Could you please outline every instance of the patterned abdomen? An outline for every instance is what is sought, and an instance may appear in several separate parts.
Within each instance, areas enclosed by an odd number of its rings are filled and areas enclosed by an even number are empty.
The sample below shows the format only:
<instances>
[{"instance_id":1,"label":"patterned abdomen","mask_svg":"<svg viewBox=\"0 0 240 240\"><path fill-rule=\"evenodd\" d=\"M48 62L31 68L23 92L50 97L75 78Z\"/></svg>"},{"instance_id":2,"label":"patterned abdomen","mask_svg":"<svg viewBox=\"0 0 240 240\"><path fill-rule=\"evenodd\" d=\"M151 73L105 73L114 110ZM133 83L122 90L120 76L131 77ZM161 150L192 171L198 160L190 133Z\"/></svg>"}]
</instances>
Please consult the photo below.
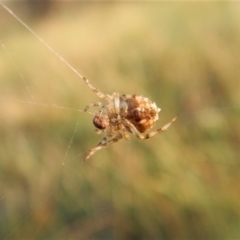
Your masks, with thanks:
<instances>
[{"instance_id":1,"label":"patterned abdomen","mask_svg":"<svg viewBox=\"0 0 240 240\"><path fill-rule=\"evenodd\" d=\"M156 105L156 104L149 99L141 96L136 96L134 95L129 98L125 99L126 102L128 107L127 114L126 118L133 124L140 133L142 133L152 128L158 119L158 114L160 110Z\"/></svg>"}]
</instances>

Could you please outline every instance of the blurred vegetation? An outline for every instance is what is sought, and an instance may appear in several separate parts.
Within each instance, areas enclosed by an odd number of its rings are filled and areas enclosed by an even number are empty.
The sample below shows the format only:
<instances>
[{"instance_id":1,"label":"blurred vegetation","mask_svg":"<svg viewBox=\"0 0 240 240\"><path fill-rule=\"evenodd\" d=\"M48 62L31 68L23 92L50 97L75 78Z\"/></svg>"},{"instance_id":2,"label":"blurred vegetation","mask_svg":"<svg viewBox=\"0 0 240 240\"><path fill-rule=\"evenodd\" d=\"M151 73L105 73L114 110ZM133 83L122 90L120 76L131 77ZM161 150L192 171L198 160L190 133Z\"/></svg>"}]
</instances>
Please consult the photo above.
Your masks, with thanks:
<instances>
[{"instance_id":1,"label":"blurred vegetation","mask_svg":"<svg viewBox=\"0 0 240 240\"><path fill-rule=\"evenodd\" d=\"M189 3L185 2L175 3L138 3L54 2L42 16L27 13L28 9L24 3L9 4L10 8L74 67L104 92L134 93L148 97L155 101L162 110L157 127L162 126L178 113L180 117L169 130L143 143L132 137L130 142L123 141L97 153L86 164L83 160L89 148L97 144L102 136L96 135L92 123L92 115L70 110L81 109L90 102L99 100L76 75L7 12L1 7L0 39L7 49L0 47L0 239L191 239L240 239L240 110L240 56L240 7L238 3ZM54 104L68 109L56 108Z\"/></svg>"}]
</instances>

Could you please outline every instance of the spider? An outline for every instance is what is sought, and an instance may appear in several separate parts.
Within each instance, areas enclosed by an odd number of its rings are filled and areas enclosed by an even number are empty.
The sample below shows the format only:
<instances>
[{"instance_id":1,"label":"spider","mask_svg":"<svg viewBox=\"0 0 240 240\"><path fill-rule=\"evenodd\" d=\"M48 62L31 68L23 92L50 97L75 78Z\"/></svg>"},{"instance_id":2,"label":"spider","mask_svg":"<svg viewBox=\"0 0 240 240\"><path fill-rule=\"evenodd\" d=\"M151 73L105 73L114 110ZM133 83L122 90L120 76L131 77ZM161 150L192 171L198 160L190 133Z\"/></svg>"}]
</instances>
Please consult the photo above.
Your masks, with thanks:
<instances>
[{"instance_id":1,"label":"spider","mask_svg":"<svg viewBox=\"0 0 240 240\"><path fill-rule=\"evenodd\" d=\"M85 112L91 107L100 107L100 110L96 112L93 119L93 123L96 128L96 133L99 134L106 132L107 134L97 145L96 147L90 149L88 154L85 159L86 162L96 151L106 148L109 145L118 141L124 138L126 140L130 140L129 132L130 133L134 134L138 139L143 140L148 139L168 129L173 122L177 119L178 115L176 116L169 122L162 127L145 135L141 135L154 126L154 125L158 119L158 114L161 109L157 107L156 103L147 98L142 96L138 96L134 94L125 94L121 95L117 92L115 92L111 95L103 93L92 85L87 78L84 77L83 80L92 91L100 98L104 99L106 101L106 105L100 102L94 102L87 105L84 110Z\"/></svg>"}]
</instances>

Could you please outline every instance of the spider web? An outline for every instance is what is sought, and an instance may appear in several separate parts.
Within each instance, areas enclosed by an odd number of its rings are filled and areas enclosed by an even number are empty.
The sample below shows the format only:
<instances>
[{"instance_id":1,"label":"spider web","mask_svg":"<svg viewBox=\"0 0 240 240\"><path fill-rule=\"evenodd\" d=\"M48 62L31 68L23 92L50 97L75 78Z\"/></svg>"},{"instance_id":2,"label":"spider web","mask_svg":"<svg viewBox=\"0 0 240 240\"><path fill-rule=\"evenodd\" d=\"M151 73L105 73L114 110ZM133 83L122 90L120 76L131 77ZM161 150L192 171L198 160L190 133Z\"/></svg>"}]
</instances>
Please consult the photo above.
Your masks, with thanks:
<instances>
[{"instance_id":1,"label":"spider web","mask_svg":"<svg viewBox=\"0 0 240 240\"><path fill-rule=\"evenodd\" d=\"M12 55L8 50L2 41L0 41L0 43L3 49L10 60L12 64L19 76L21 80L27 91L27 93L30 97L30 101L18 100L17 101L25 103L31 105L35 105L40 107L49 108L57 108L62 110L66 110L76 112L83 112L83 110L79 109L75 109L68 107L60 106L54 103L48 104L41 102L36 102L28 84L25 78L21 72L18 68L16 63ZM9 8L1 2L0 3L4 9L8 12L22 25L34 36L36 37L39 42L40 42L52 53L68 67L73 72L81 79L83 79L83 76L72 66L57 52L48 44L26 24ZM77 129L78 124L77 122L74 132L74 135ZM73 137L72 135L70 144L71 144ZM66 153L67 154L68 151L70 146L68 146L68 149ZM89 114L93 114L94 113L88 112Z\"/></svg>"},{"instance_id":2,"label":"spider web","mask_svg":"<svg viewBox=\"0 0 240 240\"><path fill-rule=\"evenodd\" d=\"M9 61L10 68L15 71L21 81L21 85L25 88L26 92L19 99L15 98L10 100L17 103L15 104L22 104L26 106L29 106L31 110L36 111L41 108L46 109L49 111L56 109L67 112L80 113L80 117L75 116L75 120L78 119L76 124L74 128L72 128L72 134L69 139L69 144L64 139L65 145L65 152L62 157L57 158L58 163L64 165L68 162L76 159L78 163L78 170L81 175L81 167L83 164L84 155L86 155L89 150L82 151L76 155L69 156L73 142L75 136L78 131L80 119L78 118L82 118L81 114L83 113L83 110L75 108L67 107L50 102L47 103L40 98L42 97L38 98L36 88L34 93L33 87L31 88L24 75L19 68L19 64L15 56L11 52L10 48L7 47L4 42L0 38L0 44L2 48L2 52L6 57ZM78 71L74 68L58 53L37 34L16 15L12 11L11 9L1 2L0 3L3 8L8 12L22 25L34 36L54 55L60 60L73 72L81 79L83 78ZM26 210L27 213L22 215L23 217L13 224L13 226L4 237L3 239L11 239L17 231L21 231L27 221L30 221L30 219L37 211L38 207L45 204L40 203L31 210ZM2 195L0 199L3 205L4 201L8 201L15 196L18 189L21 191L22 186L20 186L9 193L5 194L0 194ZM51 196L56 196L56 202L59 198L56 193L56 188L57 187L53 186L48 195L43 197L43 202L47 199L53 197ZM36 230L37 233L43 227L44 229L44 222ZM46 221L49 217L50 211L43 217ZM59 171L64 173L65 169ZM91 111L87 113L92 115ZM25 98L30 100L22 100ZM89 164L94 167L90 162Z\"/></svg>"},{"instance_id":3,"label":"spider web","mask_svg":"<svg viewBox=\"0 0 240 240\"><path fill-rule=\"evenodd\" d=\"M1 2L0 1L1 6L13 17L28 30L29 33L37 39L36 44L42 51L46 50L42 61L46 61L50 65L49 68L53 68L55 72L61 72L55 76L51 75L46 68L42 70L48 72L40 77L36 76L37 80L27 77L22 72L26 67L26 65L21 65L21 59L18 54L20 54L18 49L13 45L12 49L7 45L11 45L12 43L7 44L8 40L4 39L0 39L0 42L2 50L2 55L4 55L10 69L14 73L18 76L19 84L16 88L13 86L9 89L23 89L25 91L19 90L16 95L16 99L10 99L10 104L16 102L17 106L22 105L25 110L39 127L38 131L42 131L44 129L46 122L36 121L34 116L35 112L39 112L42 120L50 114L52 118L56 121L57 128L64 128L63 122L58 123L58 118L54 115L61 112L60 116L66 119L65 123L71 120L71 130L68 130L68 138L60 141L64 141L59 146L65 146L65 148L60 156L56 154L57 160L52 162L51 167L55 167L59 169L57 165L61 166L60 174L65 181L73 175L80 175L78 181L84 181L83 177L88 170L89 167L94 168L96 172L101 172L102 169L99 162L90 160L87 167L82 160L89 150L87 149L93 145L87 145L81 142L86 150L77 150L74 144L79 144L79 140L74 143L75 139L82 134L79 128L82 130L82 124L86 124L88 127L89 116L84 116L82 108L92 100L92 96L97 99L85 85L83 81L79 81L84 77L63 57L55 49L56 42L52 44L55 47L53 48L48 44L48 40L44 40L30 27ZM180 113L180 118L191 123L191 118L200 118L199 122L206 125L207 129L213 127L213 125L217 125L221 126L224 122L222 114L223 111L232 112L239 111L239 105L226 106L220 102L220 106L214 105L210 109L208 105L200 105L199 110L194 109L195 105L188 104L185 111ZM14 221L10 232L1 237L5 240L14 238L18 233L24 231L26 222L28 222L31 217L41 215L38 210L43 206L47 206L47 204L38 203L36 199L36 205L32 206L30 210L26 210L23 217ZM53 181L54 184L50 187L48 194L43 197L43 202L47 201L49 198L54 197L54 202L56 205L61 201L66 190L59 190L56 182ZM39 218L39 226L36 232L40 232L45 226L43 222L51 220L51 210L47 209ZM14 189L0 196L0 202L9 201L15 197L18 189ZM69 92L71 92L78 97L78 91L82 96L84 92L84 98L86 101L80 103L81 107L79 108L75 105L78 100L82 101L83 96L76 100L73 96L69 96ZM49 81L49 89L45 86L41 84L41 78L45 78L47 74L50 74L48 81ZM99 211L107 214L109 208L112 208L111 204L99 207ZM97 87L102 86L101 90L107 89L106 84L99 82ZM190 96L190 97L198 106L199 102L198 97ZM100 140L99 136L95 137L93 132L91 136L96 143ZM52 141L59 140L62 136L66 136L62 130L58 139L54 137ZM57 103L52 103L52 98L47 95L53 94L57 101ZM58 92L66 95L64 101L59 97ZM27 68L31 68L33 63L27 62ZM73 102L75 107L69 107L69 103ZM46 154L46 158L50 159L51 154ZM19 167L24 171L24 167L20 163ZM83 236L87 237L88 233L87 229ZM88 58L86 53L85 53L83 58L80 59ZM207 116L208 118L206 122L203 118ZM122 89L124 89L125 84L121 85ZM134 84L131 89L137 88ZM16 146L16 155L19 150ZM101 61L100 56L96 61ZM85 123L82 118L86 118L86 122ZM46 138L50 136L50 134L43 137ZM15 148L14 143L10 147ZM77 54L82 51L76 50ZM52 56L57 57L54 61ZM86 63L82 60L82 64L80 66ZM89 230L89 232L96 231L96 230ZM39 65L39 60L35 62ZM68 71L75 73L72 75ZM193 84L197 84L197 80L193 83ZM40 157L36 157L37 162ZM108 215L106 218L106 223L108 220ZM43 48L39 47L42 43ZM129 89L130 93L134 90ZM43 92L49 90L49 93ZM12 108L7 105L6 108ZM28 47L26 42L26 44L26 50ZM36 51L36 55L40 53ZM31 83L28 79L32 79ZM16 108L16 104L12 107ZM49 132L51 128L47 128ZM41 197L40 192L38 197ZM52 133L55 135L56 131ZM27 141L23 139L22 142ZM15 115L9 115L13 117ZM20 154L24 154L22 151ZM53 174L57 174L55 171ZM53 78L57 80L52 80ZM36 188L38 187L36 183Z\"/></svg>"}]
</instances>

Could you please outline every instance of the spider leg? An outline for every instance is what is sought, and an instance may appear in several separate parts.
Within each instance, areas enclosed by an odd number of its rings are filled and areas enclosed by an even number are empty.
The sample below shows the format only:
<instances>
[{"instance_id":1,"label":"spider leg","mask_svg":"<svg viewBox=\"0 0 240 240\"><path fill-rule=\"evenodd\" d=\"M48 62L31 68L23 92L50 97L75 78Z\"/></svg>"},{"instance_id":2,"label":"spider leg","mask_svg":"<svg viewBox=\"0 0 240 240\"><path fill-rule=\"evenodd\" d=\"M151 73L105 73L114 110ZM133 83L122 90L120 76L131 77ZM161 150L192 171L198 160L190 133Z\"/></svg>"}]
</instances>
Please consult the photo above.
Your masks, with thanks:
<instances>
[{"instance_id":1,"label":"spider leg","mask_svg":"<svg viewBox=\"0 0 240 240\"><path fill-rule=\"evenodd\" d=\"M91 107L104 107L104 105L100 102L93 102L89 104L84 108L84 112L85 112Z\"/></svg>"},{"instance_id":2,"label":"spider leg","mask_svg":"<svg viewBox=\"0 0 240 240\"><path fill-rule=\"evenodd\" d=\"M144 136L140 133L132 123L125 119L124 124L125 127L129 128L129 129L135 136L141 140L145 140L150 138L168 129L173 122L175 122L178 117L178 116L179 115L175 116L172 120L162 127L154 131L149 133Z\"/></svg>"},{"instance_id":3,"label":"spider leg","mask_svg":"<svg viewBox=\"0 0 240 240\"><path fill-rule=\"evenodd\" d=\"M90 149L88 154L85 159L86 162L95 152L105 148L110 144L117 142L122 139L122 134L117 134L119 135L114 136L112 139L108 140L109 137L107 136L102 139L97 145L96 147Z\"/></svg>"},{"instance_id":4,"label":"spider leg","mask_svg":"<svg viewBox=\"0 0 240 240\"><path fill-rule=\"evenodd\" d=\"M105 131L97 128L96 127L95 132L98 134L100 134L104 132Z\"/></svg>"},{"instance_id":5,"label":"spider leg","mask_svg":"<svg viewBox=\"0 0 240 240\"><path fill-rule=\"evenodd\" d=\"M130 137L125 127L123 126L122 130L122 134L125 140L129 141L130 139Z\"/></svg>"},{"instance_id":6,"label":"spider leg","mask_svg":"<svg viewBox=\"0 0 240 240\"><path fill-rule=\"evenodd\" d=\"M127 130L128 128L128 131L135 135L135 136L141 140L144 140L144 136L140 133L132 123L126 119L123 120L123 125L124 125Z\"/></svg>"},{"instance_id":7,"label":"spider leg","mask_svg":"<svg viewBox=\"0 0 240 240\"><path fill-rule=\"evenodd\" d=\"M178 115L176 116L169 122L162 127L154 131L147 134L145 135L143 140L148 139L166 130L170 127L173 122L175 122L178 117Z\"/></svg>"},{"instance_id":8,"label":"spider leg","mask_svg":"<svg viewBox=\"0 0 240 240\"><path fill-rule=\"evenodd\" d=\"M87 85L98 97L107 99L109 97L107 95L103 93L92 85L87 78L83 77L83 80Z\"/></svg>"}]
</instances>

